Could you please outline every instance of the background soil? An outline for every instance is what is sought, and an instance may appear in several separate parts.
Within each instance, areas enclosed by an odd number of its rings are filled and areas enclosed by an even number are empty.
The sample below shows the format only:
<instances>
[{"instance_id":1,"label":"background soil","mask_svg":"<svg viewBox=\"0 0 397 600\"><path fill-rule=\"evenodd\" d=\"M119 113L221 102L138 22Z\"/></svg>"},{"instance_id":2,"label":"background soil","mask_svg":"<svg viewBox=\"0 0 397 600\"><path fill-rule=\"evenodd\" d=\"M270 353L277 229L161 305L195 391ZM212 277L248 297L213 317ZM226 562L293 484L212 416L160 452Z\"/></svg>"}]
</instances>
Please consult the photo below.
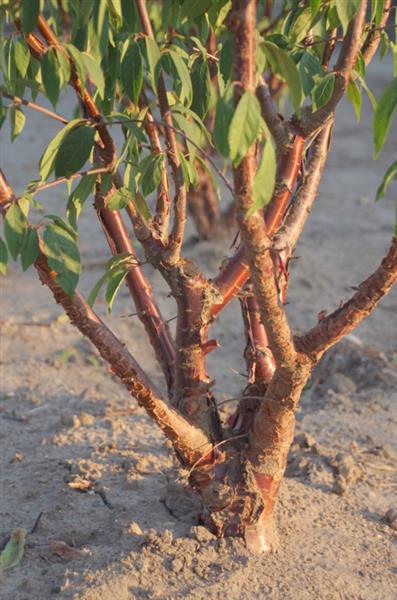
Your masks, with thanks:
<instances>
[{"instance_id":1,"label":"background soil","mask_svg":"<svg viewBox=\"0 0 397 600\"><path fill-rule=\"evenodd\" d=\"M16 526L30 530L39 514L43 513L35 532L29 536L25 555L20 565L0 578L0 600L41 600L49 598L92 600L144 598L177 599L302 599L390 600L397 597L395 531L392 509L396 507L396 381L397 290L393 290L357 332L328 355L304 394L298 416L296 438L278 508L282 548L276 556L251 557L238 540L216 540L204 530L196 527L197 502L183 492L184 474L179 473L161 435L115 380L90 345L70 326L33 273L22 274L14 264L1 289L0 502L0 544ZM383 173L396 156L393 131L379 161L372 162L371 111L365 98L361 125L355 123L352 107L345 101L339 108L332 149L317 202L297 253L301 258L293 262L288 311L296 331L315 323L319 310L332 310L378 264L391 239L396 188L392 184L386 198L376 206L373 200ZM243 342L237 301L220 315L213 333L222 345L209 357L218 400L238 396L245 381L241 378ZM27 181L36 177L38 157L59 126L30 111L26 129L14 145L9 146L6 133L2 132L1 163L12 185L21 193ZM108 320L158 384L162 384L159 370L136 318L125 316L133 311L126 291L122 291ZM91 206L85 206L80 229L84 263L83 291L89 290L101 274L108 252ZM185 252L196 257L207 272L214 274L223 256L230 253L228 241L193 244L193 231ZM369 81L377 96L393 75L390 61L372 66ZM66 192L57 188L41 196L49 212L64 211ZM165 318L173 317L176 311L158 274L153 280ZM53 540L63 541L80 551L73 558L56 556L48 544ZM73 103L67 96L58 111L70 117ZM96 307L105 316L106 306L101 298Z\"/></svg>"}]
</instances>

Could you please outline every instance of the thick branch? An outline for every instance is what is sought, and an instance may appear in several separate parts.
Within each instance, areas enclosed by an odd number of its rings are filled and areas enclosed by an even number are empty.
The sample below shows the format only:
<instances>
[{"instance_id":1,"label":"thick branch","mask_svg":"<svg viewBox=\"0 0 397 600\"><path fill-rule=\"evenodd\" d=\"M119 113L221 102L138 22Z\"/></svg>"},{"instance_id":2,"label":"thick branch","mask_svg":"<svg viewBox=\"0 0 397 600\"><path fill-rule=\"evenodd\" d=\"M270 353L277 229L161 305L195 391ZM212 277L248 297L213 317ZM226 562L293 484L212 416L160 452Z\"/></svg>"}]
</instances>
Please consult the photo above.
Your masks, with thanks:
<instances>
[{"instance_id":1,"label":"thick branch","mask_svg":"<svg viewBox=\"0 0 397 600\"><path fill-rule=\"evenodd\" d=\"M380 43L383 31L389 18L392 0L384 0L382 14L378 28L371 29L368 34L361 50L366 66L370 63Z\"/></svg>"},{"instance_id":2,"label":"thick branch","mask_svg":"<svg viewBox=\"0 0 397 600\"><path fill-rule=\"evenodd\" d=\"M211 452L211 446L203 432L188 423L179 413L169 406L158 395L152 383L122 342L117 338L87 304L79 293L75 292L72 298L63 291L56 281L56 273L49 268L45 255L41 251L35 265L42 283L49 287L57 303L61 304L73 324L78 328L80 332L92 342L102 357L110 366L112 370L119 378L131 394L160 427L165 435L173 444L178 454L187 465L191 465L204 456ZM0 211L5 213L9 205L15 200L15 194L0 170Z\"/></svg>"},{"instance_id":3,"label":"thick branch","mask_svg":"<svg viewBox=\"0 0 397 600\"><path fill-rule=\"evenodd\" d=\"M333 93L329 101L323 106L314 112L309 109L300 120L296 120L296 125L299 131L304 137L308 137L321 127L322 127L327 120L332 117L337 105L345 93L349 79L361 47L361 37L365 20L367 0L362 0L356 16L350 23L344 40L342 45L336 66L335 80Z\"/></svg>"},{"instance_id":4,"label":"thick branch","mask_svg":"<svg viewBox=\"0 0 397 600\"><path fill-rule=\"evenodd\" d=\"M314 357L318 360L325 351L358 326L360 322L372 312L380 300L386 295L397 280L397 239L394 238L387 254L383 259L379 267L372 275L359 285L356 293L338 309L323 319L318 324L305 334L295 339L296 348L301 352Z\"/></svg>"}]
</instances>

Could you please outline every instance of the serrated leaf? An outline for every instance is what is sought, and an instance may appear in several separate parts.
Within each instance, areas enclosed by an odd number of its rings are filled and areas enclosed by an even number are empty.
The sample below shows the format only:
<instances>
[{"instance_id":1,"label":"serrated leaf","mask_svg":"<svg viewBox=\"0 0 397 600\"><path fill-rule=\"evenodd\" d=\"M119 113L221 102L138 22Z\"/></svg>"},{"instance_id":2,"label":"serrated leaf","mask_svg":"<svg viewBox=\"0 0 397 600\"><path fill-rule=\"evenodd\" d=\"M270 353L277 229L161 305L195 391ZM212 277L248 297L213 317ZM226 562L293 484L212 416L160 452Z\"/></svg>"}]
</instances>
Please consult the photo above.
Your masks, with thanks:
<instances>
[{"instance_id":1,"label":"serrated leaf","mask_svg":"<svg viewBox=\"0 0 397 600\"><path fill-rule=\"evenodd\" d=\"M111 313L114 301L117 294L129 271L125 269L121 269L111 274L107 287L105 295L105 299L108 305L108 312Z\"/></svg>"},{"instance_id":2,"label":"serrated leaf","mask_svg":"<svg viewBox=\"0 0 397 600\"><path fill-rule=\"evenodd\" d=\"M302 86L300 77L297 66L291 57L287 53L272 42L265 41L261 45L271 66L274 73L280 75L282 79L286 80L290 94L292 103L295 110L299 115L300 111L300 107L302 100Z\"/></svg>"},{"instance_id":3,"label":"serrated leaf","mask_svg":"<svg viewBox=\"0 0 397 600\"><path fill-rule=\"evenodd\" d=\"M83 124L72 129L63 137L55 158L54 167L56 177L64 176L68 177L81 169L89 158L94 144L95 133L95 129L87 124Z\"/></svg>"},{"instance_id":4,"label":"serrated leaf","mask_svg":"<svg viewBox=\"0 0 397 600\"><path fill-rule=\"evenodd\" d=\"M126 207L131 199L131 191L126 188L122 188L115 190L111 197L107 199L106 208L112 211L120 210Z\"/></svg>"},{"instance_id":5,"label":"serrated leaf","mask_svg":"<svg viewBox=\"0 0 397 600\"><path fill-rule=\"evenodd\" d=\"M58 150L63 138L69 131L85 122L83 119L74 119L68 123L65 127L58 132L48 145L42 156L40 160L39 167L40 176L42 181L46 181L48 177L51 173L54 167L55 160Z\"/></svg>"},{"instance_id":6,"label":"serrated leaf","mask_svg":"<svg viewBox=\"0 0 397 600\"><path fill-rule=\"evenodd\" d=\"M141 189L144 196L148 195L158 187L161 181L164 165L164 159L162 154L157 155L149 155L139 164L139 172L141 173L140 184Z\"/></svg>"},{"instance_id":7,"label":"serrated leaf","mask_svg":"<svg viewBox=\"0 0 397 600\"><path fill-rule=\"evenodd\" d=\"M11 140L12 142L20 135L23 130L25 125L26 119L25 115L22 109L18 106L12 106L10 111L11 127Z\"/></svg>"},{"instance_id":8,"label":"serrated leaf","mask_svg":"<svg viewBox=\"0 0 397 600\"><path fill-rule=\"evenodd\" d=\"M77 230L77 220L79 217L84 203L88 197L94 190L96 179L96 175L85 175L80 180L76 187L73 191L69 198L67 208L67 216L73 228Z\"/></svg>"},{"instance_id":9,"label":"serrated leaf","mask_svg":"<svg viewBox=\"0 0 397 600\"><path fill-rule=\"evenodd\" d=\"M377 191L375 201L379 201L384 195L390 182L393 180L397 180L397 161L394 161L389 167L386 172L383 178L382 182Z\"/></svg>"},{"instance_id":10,"label":"serrated leaf","mask_svg":"<svg viewBox=\"0 0 397 600\"><path fill-rule=\"evenodd\" d=\"M351 102L353 106L356 116L357 122L360 122L361 110L362 97L361 92L359 88L355 82L351 79L348 84L347 89L347 96Z\"/></svg>"},{"instance_id":11,"label":"serrated leaf","mask_svg":"<svg viewBox=\"0 0 397 600\"><path fill-rule=\"evenodd\" d=\"M22 528L18 528L12 531L10 538L6 545L0 554L0 575L1 572L14 567L21 561L23 557L27 531Z\"/></svg>"},{"instance_id":12,"label":"serrated leaf","mask_svg":"<svg viewBox=\"0 0 397 600\"><path fill-rule=\"evenodd\" d=\"M331 99L334 89L335 78L335 74L329 73L318 82L313 89L311 93L312 100L313 104L313 109L317 110L326 104Z\"/></svg>"},{"instance_id":13,"label":"serrated leaf","mask_svg":"<svg viewBox=\"0 0 397 600\"><path fill-rule=\"evenodd\" d=\"M348 26L350 22L356 14L361 3L361 0L334 0L338 16L342 25L344 33L346 33Z\"/></svg>"},{"instance_id":14,"label":"serrated leaf","mask_svg":"<svg viewBox=\"0 0 397 600\"><path fill-rule=\"evenodd\" d=\"M60 68L57 58L56 50L50 47L41 60L41 67L42 79L46 94L51 103L55 106L58 100L61 82L59 74Z\"/></svg>"},{"instance_id":15,"label":"serrated leaf","mask_svg":"<svg viewBox=\"0 0 397 600\"><path fill-rule=\"evenodd\" d=\"M230 151L228 137L230 126L234 112L232 98L232 88L228 87L224 95L218 101L216 111L214 126L214 132L213 132L215 143L217 147L224 157L229 157Z\"/></svg>"},{"instance_id":16,"label":"serrated leaf","mask_svg":"<svg viewBox=\"0 0 397 600\"><path fill-rule=\"evenodd\" d=\"M99 95L102 99L104 98L105 86L105 80L100 64L91 56L87 52L83 52L81 55L86 69L90 77L97 88Z\"/></svg>"},{"instance_id":17,"label":"serrated leaf","mask_svg":"<svg viewBox=\"0 0 397 600\"><path fill-rule=\"evenodd\" d=\"M25 216L18 203L19 202L13 202L7 211L4 220L4 236L10 253L15 261L23 247L25 235L27 230L27 221Z\"/></svg>"},{"instance_id":18,"label":"serrated leaf","mask_svg":"<svg viewBox=\"0 0 397 600\"><path fill-rule=\"evenodd\" d=\"M0 274L5 275L6 275L7 270L8 256L8 252L7 247L4 241L0 238Z\"/></svg>"},{"instance_id":19,"label":"serrated leaf","mask_svg":"<svg viewBox=\"0 0 397 600\"><path fill-rule=\"evenodd\" d=\"M397 78L395 78L385 89L380 96L377 107L374 114L373 123L373 131L375 151L375 157L379 155L379 153L387 138L389 132L394 111L397 105Z\"/></svg>"},{"instance_id":20,"label":"serrated leaf","mask_svg":"<svg viewBox=\"0 0 397 600\"><path fill-rule=\"evenodd\" d=\"M30 61L30 52L28 46L23 38L19 38L15 45L15 62L18 70L22 77L25 77Z\"/></svg>"},{"instance_id":21,"label":"serrated leaf","mask_svg":"<svg viewBox=\"0 0 397 600\"><path fill-rule=\"evenodd\" d=\"M145 37L146 51L148 66L149 76L152 87L155 92L157 92L157 83L159 67L160 58L161 58L160 50L155 40L147 36Z\"/></svg>"},{"instance_id":22,"label":"serrated leaf","mask_svg":"<svg viewBox=\"0 0 397 600\"><path fill-rule=\"evenodd\" d=\"M191 78L193 94L193 98L191 108L202 120L206 115L210 107L212 91L211 79L207 62L202 58L200 58L195 61L191 70Z\"/></svg>"},{"instance_id":23,"label":"serrated leaf","mask_svg":"<svg viewBox=\"0 0 397 600\"><path fill-rule=\"evenodd\" d=\"M26 34L32 32L36 27L39 14L40 10L40 0L23 0L22 5L21 21L22 23L22 31Z\"/></svg>"},{"instance_id":24,"label":"serrated leaf","mask_svg":"<svg viewBox=\"0 0 397 600\"><path fill-rule=\"evenodd\" d=\"M267 205L272 197L276 180L276 170L277 166L276 155L272 142L268 139L265 145L260 165L255 176L253 194L253 204L247 213L250 215Z\"/></svg>"},{"instance_id":25,"label":"serrated leaf","mask_svg":"<svg viewBox=\"0 0 397 600\"><path fill-rule=\"evenodd\" d=\"M175 50L171 50L167 53L173 64L175 73L174 78L174 86L177 82L177 93L180 101L183 105L186 102L189 107L192 99L192 86L189 71L185 63L179 54Z\"/></svg>"},{"instance_id":26,"label":"serrated leaf","mask_svg":"<svg viewBox=\"0 0 397 600\"><path fill-rule=\"evenodd\" d=\"M234 165L237 166L245 155L250 147L257 137L261 129L262 123L261 111L259 103L255 95L249 91L246 91L241 98L236 108L230 124L228 135L229 146L230 150L230 157Z\"/></svg>"},{"instance_id":27,"label":"serrated leaf","mask_svg":"<svg viewBox=\"0 0 397 600\"><path fill-rule=\"evenodd\" d=\"M44 242L44 250L49 266L57 273L56 280L62 289L70 296L72 296L78 282L81 269L80 253L76 241L65 229L54 223L46 226L43 238Z\"/></svg>"},{"instance_id":28,"label":"serrated leaf","mask_svg":"<svg viewBox=\"0 0 397 600\"><path fill-rule=\"evenodd\" d=\"M200 16L206 12L209 8L211 4L212 0L185 0L181 8L180 18L182 20L186 18L190 21Z\"/></svg>"},{"instance_id":29,"label":"serrated leaf","mask_svg":"<svg viewBox=\"0 0 397 600\"><path fill-rule=\"evenodd\" d=\"M125 92L132 101L136 104L138 103L143 84L143 58L139 46L136 42L131 42L124 56L121 66L121 79L123 86Z\"/></svg>"},{"instance_id":30,"label":"serrated leaf","mask_svg":"<svg viewBox=\"0 0 397 600\"><path fill-rule=\"evenodd\" d=\"M37 233L35 229L29 228L26 234L24 244L21 251L21 260L23 271L26 271L36 260L39 254L39 249Z\"/></svg>"}]
</instances>

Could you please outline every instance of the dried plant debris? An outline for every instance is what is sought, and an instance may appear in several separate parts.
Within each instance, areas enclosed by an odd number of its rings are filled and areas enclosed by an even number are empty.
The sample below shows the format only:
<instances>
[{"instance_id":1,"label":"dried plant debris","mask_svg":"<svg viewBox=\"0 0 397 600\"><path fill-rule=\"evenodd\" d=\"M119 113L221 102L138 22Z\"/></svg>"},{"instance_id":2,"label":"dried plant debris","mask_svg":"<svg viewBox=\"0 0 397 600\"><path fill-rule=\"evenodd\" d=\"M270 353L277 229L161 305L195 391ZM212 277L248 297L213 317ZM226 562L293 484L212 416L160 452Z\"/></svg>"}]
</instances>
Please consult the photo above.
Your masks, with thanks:
<instances>
[{"instance_id":1,"label":"dried plant debris","mask_svg":"<svg viewBox=\"0 0 397 600\"><path fill-rule=\"evenodd\" d=\"M27 533L26 529L18 528L12 532L9 540L0 554L0 572L10 569L19 564L23 557Z\"/></svg>"}]
</instances>

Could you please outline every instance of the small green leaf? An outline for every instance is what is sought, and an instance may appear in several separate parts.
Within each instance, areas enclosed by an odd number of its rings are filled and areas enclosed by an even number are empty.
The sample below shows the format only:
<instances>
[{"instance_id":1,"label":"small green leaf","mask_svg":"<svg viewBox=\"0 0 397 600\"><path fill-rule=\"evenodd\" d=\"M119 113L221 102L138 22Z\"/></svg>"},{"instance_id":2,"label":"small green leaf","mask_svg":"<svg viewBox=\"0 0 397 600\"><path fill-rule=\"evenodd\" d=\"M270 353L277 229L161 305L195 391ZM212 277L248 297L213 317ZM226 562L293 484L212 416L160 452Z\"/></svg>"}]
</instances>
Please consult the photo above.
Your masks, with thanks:
<instances>
[{"instance_id":1,"label":"small green leaf","mask_svg":"<svg viewBox=\"0 0 397 600\"><path fill-rule=\"evenodd\" d=\"M65 127L58 132L48 145L42 156L40 160L39 167L40 176L42 181L46 181L53 169L56 156L60 145L64 137L69 131L86 122L82 119L74 119L68 123Z\"/></svg>"},{"instance_id":2,"label":"small green leaf","mask_svg":"<svg viewBox=\"0 0 397 600\"><path fill-rule=\"evenodd\" d=\"M338 15L343 28L343 32L346 33L348 26L350 22L356 14L361 3L361 0L334 0L334 4L335 4Z\"/></svg>"},{"instance_id":3,"label":"small green leaf","mask_svg":"<svg viewBox=\"0 0 397 600\"><path fill-rule=\"evenodd\" d=\"M313 109L317 110L326 104L331 99L334 89L335 78L335 74L329 73L318 82L313 89L311 93L312 100L313 104Z\"/></svg>"},{"instance_id":4,"label":"small green leaf","mask_svg":"<svg viewBox=\"0 0 397 600\"><path fill-rule=\"evenodd\" d=\"M145 37L146 51L148 66L149 76L152 87L155 92L157 92L157 83L159 67L160 58L161 58L160 50L155 40L147 36Z\"/></svg>"},{"instance_id":5,"label":"small green leaf","mask_svg":"<svg viewBox=\"0 0 397 600\"><path fill-rule=\"evenodd\" d=\"M169 50L168 55L172 62L174 69L174 86L176 82L177 94L181 103L183 104L186 102L188 106L191 104L192 96L192 86L189 71L185 63L181 57L177 52L173 50Z\"/></svg>"},{"instance_id":6,"label":"small green leaf","mask_svg":"<svg viewBox=\"0 0 397 600\"><path fill-rule=\"evenodd\" d=\"M22 528L18 528L12 531L10 538L6 545L0 554L0 575L1 572L14 567L21 561L23 557L27 531Z\"/></svg>"},{"instance_id":7,"label":"small green leaf","mask_svg":"<svg viewBox=\"0 0 397 600\"><path fill-rule=\"evenodd\" d=\"M7 211L4 220L4 236L10 253L14 260L17 258L23 246L26 232L27 230L27 221L25 216L18 203L19 202L13 202Z\"/></svg>"},{"instance_id":8,"label":"small green leaf","mask_svg":"<svg viewBox=\"0 0 397 600\"><path fill-rule=\"evenodd\" d=\"M106 272L96 283L91 291L88 296L87 300L88 306L93 307L100 290L103 285L108 278L108 273Z\"/></svg>"},{"instance_id":9,"label":"small green leaf","mask_svg":"<svg viewBox=\"0 0 397 600\"><path fill-rule=\"evenodd\" d=\"M39 254L39 247L38 242L37 233L35 229L29 228L26 234L24 244L21 251L21 260L23 271L26 271L36 260Z\"/></svg>"},{"instance_id":10,"label":"small green leaf","mask_svg":"<svg viewBox=\"0 0 397 600\"><path fill-rule=\"evenodd\" d=\"M131 42L126 52L121 65L121 79L123 86L125 92L132 101L136 104L138 103L143 84L143 60L139 45L135 42Z\"/></svg>"},{"instance_id":11,"label":"small green leaf","mask_svg":"<svg viewBox=\"0 0 397 600\"><path fill-rule=\"evenodd\" d=\"M253 204L247 213L250 215L267 205L271 199L273 194L276 178L276 170L277 166L276 155L272 142L268 139L265 145L260 165L256 174L254 182L253 199Z\"/></svg>"},{"instance_id":12,"label":"small green leaf","mask_svg":"<svg viewBox=\"0 0 397 600\"><path fill-rule=\"evenodd\" d=\"M69 198L67 208L67 216L73 228L77 230L77 220L79 217L84 203L88 197L94 190L96 179L96 175L85 175L80 180L76 187L73 191Z\"/></svg>"},{"instance_id":13,"label":"small green leaf","mask_svg":"<svg viewBox=\"0 0 397 600\"><path fill-rule=\"evenodd\" d=\"M388 136L394 111L397 105L397 78L395 78L386 88L382 93L375 111L373 121L373 129L375 152L375 157L377 157Z\"/></svg>"},{"instance_id":14,"label":"small green leaf","mask_svg":"<svg viewBox=\"0 0 397 600\"><path fill-rule=\"evenodd\" d=\"M228 137L230 152L230 157L235 167L239 164L257 137L261 129L262 123L261 111L259 103L256 97L253 93L246 91L241 98L237 106L231 121Z\"/></svg>"},{"instance_id":15,"label":"small green leaf","mask_svg":"<svg viewBox=\"0 0 397 600\"><path fill-rule=\"evenodd\" d=\"M69 82L71 74L71 66L69 61L68 56L62 48L55 48L56 55L59 65L59 76L61 81L61 85Z\"/></svg>"},{"instance_id":16,"label":"small green leaf","mask_svg":"<svg viewBox=\"0 0 397 600\"><path fill-rule=\"evenodd\" d=\"M163 154L157 155L149 155L139 164L139 172L141 173L140 184L143 195L146 196L156 189L160 184L164 167L164 163Z\"/></svg>"},{"instance_id":17,"label":"small green leaf","mask_svg":"<svg viewBox=\"0 0 397 600\"><path fill-rule=\"evenodd\" d=\"M309 51L305 51L302 56L299 62L298 66L298 70L300 75L303 91L305 97L309 96L315 84L315 78L323 74L323 69L320 61L314 53Z\"/></svg>"},{"instance_id":18,"label":"small green leaf","mask_svg":"<svg viewBox=\"0 0 397 600\"><path fill-rule=\"evenodd\" d=\"M230 87L226 88L225 94L218 100L216 111L214 126L214 139L217 147L224 157L229 157L230 151L228 139L229 131L234 111L232 98L233 90L231 85Z\"/></svg>"},{"instance_id":19,"label":"small green leaf","mask_svg":"<svg viewBox=\"0 0 397 600\"><path fill-rule=\"evenodd\" d=\"M80 253L75 238L68 233L64 228L55 223L47 225L44 234L44 250L49 266L57 273L56 280L62 289L70 296L72 296L78 282L81 269Z\"/></svg>"},{"instance_id":20,"label":"small green leaf","mask_svg":"<svg viewBox=\"0 0 397 600\"><path fill-rule=\"evenodd\" d=\"M39 15L40 9L40 0L23 0L22 5L22 12L21 16L22 26L22 31L26 34L31 32L35 29Z\"/></svg>"},{"instance_id":21,"label":"small green leaf","mask_svg":"<svg viewBox=\"0 0 397 600\"><path fill-rule=\"evenodd\" d=\"M77 71L78 76L81 81L83 88L85 88L85 83L87 75L87 71L84 60L82 54L74 45L70 44L65 44L64 46L67 50L72 59Z\"/></svg>"},{"instance_id":22,"label":"small green leaf","mask_svg":"<svg viewBox=\"0 0 397 600\"><path fill-rule=\"evenodd\" d=\"M150 209L145 199L142 195L142 194L138 192L134 195L133 195L131 199L140 215L143 216L146 221L150 221L152 217Z\"/></svg>"},{"instance_id":23,"label":"small green leaf","mask_svg":"<svg viewBox=\"0 0 397 600\"><path fill-rule=\"evenodd\" d=\"M64 176L68 177L82 168L89 158L94 144L95 132L94 128L86 124L71 129L63 138L57 152L54 164L55 173L56 177Z\"/></svg>"},{"instance_id":24,"label":"small green leaf","mask_svg":"<svg viewBox=\"0 0 397 600\"><path fill-rule=\"evenodd\" d=\"M265 41L261 46L265 53L274 73L279 75L282 79L286 80L294 109L299 115L300 111L300 107L302 100L302 85L298 69L293 59L287 53L272 42Z\"/></svg>"},{"instance_id":25,"label":"small green leaf","mask_svg":"<svg viewBox=\"0 0 397 600\"><path fill-rule=\"evenodd\" d=\"M129 271L124 268L114 272L110 275L108 284L105 295L105 299L108 305L108 312L111 313L114 301L117 294Z\"/></svg>"},{"instance_id":26,"label":"small green leaf","mask_svg":"<svg viewBox=\"0 0 397 600\"><path fill-rule=\"evenodd\" d=\"M310 0L310 6L312 18L314 18L317 14L317 12L320 6L321 2L321 0Z\"/></svg>"},{"instance_id":27,"label":"small green leaf","mask_svg":"<svg viewBox=\"0 0 397 600\"><path fill-rule=\"evenodd\" d=\"M4 241L0 238L0 274L5 275L7 271L8 255L7 247Z\"/></svg>"},{"instance_id":28,"label":"small green leaf","mask_svg":"<svg viewBox=\"0 0 397 600\"><path fill-rule=\"evenodd\" d=\"M25 77L30 61L30 52L28 46L23 38L19 38L15 45L15 62L18 70L22 77Z\"/></svg>"},{"instance_id":29,"label":"small green leaf","mask_svg":"<svg viewBox=\"0 0 397 600\"><path fill-rule=\"evenodd\" d=\"M347 91L347 96L351 102L353 106L356 116L357 122L360 122L361 110L362 97L361 92L359 88L355 82L351 79L348 84Z\"/></svg>"},{"instance_id":30,"label":"small green leaf","mask_svg":"<svg viewBox=\"0 0 397 600\"><path fill-rule=\"evenodd\" d=\"M106 208L112 211L120 210L126 207L131 199L131 191L123 187L124 188L117 189L107 201Z\"/></svg>"},{"instance_id":31,"label":"small green leaf","mask_svg":"<svg viewBox=\"0 0 397 600\"><path fill-rule=\"evenodd\" d=\"M19 106L12 106L10 111L11 127L11 141L13 141L20 135L24 128L26 120L25 114Z\"/></svg>"},{"instance_id":32,"label":"small green leaf","mask_svg":"<svg viewBox=\"0 0 397 600\"><path fill-rule=\"evenodd\" d=\"M83 61L88 74L97 88L99 95L102 99L104 98L105 84L105 80L100 64L91 56L87 52L83 52L81 55Z\"/></svg>"},{"instance_id":33,"label":"small green leaf","mask_svg":"<svg viewBox=\"0 0 397 600\"><path fill-rule=\"evenodd\" d=\"M292 38L295 44L299 43L301 41L305 38L309 31L312 24L313 17L311 7L298 9L296 12L297 15L289 31L289 34Z\"/></svg>"},{"instance_id":34,"label":"small green leaf","mask_svg":"<svg viewBox=\"0 0 397 600\"><path fill-rule=\"evenodd\" d=\"M384 195L391 180L397 180L397 161L394 161L389 167L386 172L383 178L382 182L377 191L375 201L379 201Z\"/></svg>"},{"instance_id":35,"label":"small green leaf","mask_svg":"<svg viewBox=\"0 0 397 600\"><path fill-rule=\"evenodd\" d=\"M45 53L41 62L41 70L43 83L47 96L51 103L55 106L58 100L61 82L59 73L60 71L60 67L57 58L57 54L54 48L49 48L49 50Z\"/></svg>"},{"instance_id":36,"label":"small green leaf","mask_svg":"<svg viewBox=\"0 0 397 600\"><path fill-rule=\"evenodd\" d=\"M187 20L191 21L205 13L209 8L211 6L212 0L185 0L181 8L180 18L183 20L186 18Z\"/></svg>"},{"instance_id":37,"label":"small green leaf","mask_svg":"<svg viewBox=\"0 0 397 600\"><path fill-rule=\"evenodd\" d=\"M200 57L200 58L195 61L191 70L191 77L193 92L193 99L191 109L198 114L201 119L205 117L209 110L212 96L212 88L210 75L207 61Z\"/></svg>"},{"instance_id":38,"label":"small green leaf","mask_svg":"<svg viewBox=\"0 0 397 600\"><path fill-rule=\"evenodd\" d=\"M51 219L59 228L64 229L66 233L70 236L76 241L77 241L78 237L77 231L71 226L72 225L57 215L53 214L46 214L45 213L44 218Z\"/></svg>"}]
</instances>

